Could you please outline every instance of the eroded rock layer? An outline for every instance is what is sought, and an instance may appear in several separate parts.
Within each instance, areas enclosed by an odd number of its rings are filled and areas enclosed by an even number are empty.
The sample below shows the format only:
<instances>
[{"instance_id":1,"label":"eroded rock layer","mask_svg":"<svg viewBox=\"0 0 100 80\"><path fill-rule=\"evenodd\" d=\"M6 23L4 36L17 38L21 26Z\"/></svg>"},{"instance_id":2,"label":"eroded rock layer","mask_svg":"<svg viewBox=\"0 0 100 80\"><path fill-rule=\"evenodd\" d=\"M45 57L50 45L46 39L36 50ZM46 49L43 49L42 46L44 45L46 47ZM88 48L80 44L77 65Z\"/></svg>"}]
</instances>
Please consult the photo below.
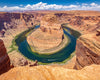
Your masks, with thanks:
<instances>
[{"instance_id":1,"label":"eroded rock layer","mask_svg":"<svg viewBox=\"0 0 100 80\"><path fill-rule=\"evenodd\" d=\"M40 19L42 14L35 13L33 14L29 13L31 14L27 13L10 13L4 12L0 12L0 37L3 37L6 31L10 29L24 28L22 27L27 28L28 28L33 26L39 23L39 17Z\"/></svg>"},{"instance_id":2,"label":"eroded rock layer","mask_svg":"<svg viewBox=\"0 0 100 80\"><path fill-rule=\"evenodd\" d=\"M30 35L28 36L27 40L30 45L35 47L37 51L38 50L43 50L52 48L58 46L62 41L64 36L63 35L63 29L61 28L61 24L59 24L59 23L56 16L52 14L50 15L45 15L42 19L40 24L40 28L36 30Z\"/></svg>"},{"instance_id":3,"label":"eroded rock layer","mask_svg":"<svg viewBox=\"0 0 100 80\"><path fill-rule=\"evenodd\" d=\"M78 70L68 69L60 67L56 67L44 66L28 67L17 67L12 69L6 73L0 76L0 80L15 80L13 79L20 80L99 80L100 78L100 64L99 66L95 65L91 65L91 66L83 68L82 70Z\"/></svg>"},{"instance_id":4,"label":"eroded rock layer","mask_svg":"<svg viewBox=\"0 0 100 80\"><path fill-rule=\"evenodd\" d=\"M76 63L74 68L79 69L83 68L85 66L93 64L100 64L100 36L95 35L97 34L92 33L91 34L87 34L82 36L77 40L76 51Z\"/></svg>"},{"instance_id":5,"label":"eroded rock layer","mask_svg":"<svg viewBox=\"0 0 100 80\"><path fill-rule=\"evenodd\" d=\"M6 49L2 40L0 38L0 74L1 74L5 72L10 69L10 60L7 54Z\"/></svg>"}]
</instances>

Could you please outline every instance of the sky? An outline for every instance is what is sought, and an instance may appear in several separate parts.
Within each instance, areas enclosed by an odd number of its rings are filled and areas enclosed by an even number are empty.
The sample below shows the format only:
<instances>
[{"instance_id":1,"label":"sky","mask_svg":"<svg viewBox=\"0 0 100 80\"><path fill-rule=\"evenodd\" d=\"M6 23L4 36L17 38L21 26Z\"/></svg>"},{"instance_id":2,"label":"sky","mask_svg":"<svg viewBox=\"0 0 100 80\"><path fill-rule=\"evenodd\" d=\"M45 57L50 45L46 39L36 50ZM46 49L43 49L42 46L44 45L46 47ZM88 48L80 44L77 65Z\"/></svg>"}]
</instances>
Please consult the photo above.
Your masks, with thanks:
<instances>
[{"instance_id":1,"label":"sky","mask_svg":"<svg viewBox=\"0 0 100 80\"><path fill-rule=\"evenodd\" d=\"M93 10L100 11L100 0L0 0L0 11L17 11L32 10Z\"/></svg>"}]
</instances>

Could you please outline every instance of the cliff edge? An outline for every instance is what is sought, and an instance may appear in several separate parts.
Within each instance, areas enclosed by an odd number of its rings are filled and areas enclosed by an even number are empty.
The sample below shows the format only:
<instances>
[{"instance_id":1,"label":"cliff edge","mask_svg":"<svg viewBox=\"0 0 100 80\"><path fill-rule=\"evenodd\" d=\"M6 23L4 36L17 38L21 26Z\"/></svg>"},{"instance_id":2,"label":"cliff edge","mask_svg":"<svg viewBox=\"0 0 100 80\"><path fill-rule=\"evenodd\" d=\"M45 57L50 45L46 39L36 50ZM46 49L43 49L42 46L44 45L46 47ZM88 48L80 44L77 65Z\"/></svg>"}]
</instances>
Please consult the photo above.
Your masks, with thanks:
<instances>
[{"instance_id":1,"label":"cliff edge","mask_svg":"<svg viewBox=\"0 0 100 80\"><path fill-rule=\"evenodd\" d=\"M84 66L88 66L92 64L100 64L100 35L97 34L99 33L90 33L92 34L87 34L83 35L77 40L76 51L76 61L74 69L75 68L76 69L80 69L84 67Z\"/></svg>"},{"instance_id":2,"label":"cliff edge","mask_svg":"<svg viewBox=\"0 0 100 80\"><path fill-rule=\"evenodd\" d=\"M95 65L90 65L92 66L88 66L80 70L66 69L67 68L58 67L44 66L28 67L16 67L12 69L6 73L1 75L0 78L0 80L15 80L13 79L20 80L99 80L100 78L100 64L99 66Z\"/></svg>"},{"instance_id":3,"label":"cliff edge","mask_svg":"<svg viewBox=\"0 0 100 80\"><path fill-rule=\"evenodd\" d=\"M1 74L9 70L10 68L10 60L6 51L6 49L2 40L0 38L0 74Z\"/></svg>"}]
</instances>

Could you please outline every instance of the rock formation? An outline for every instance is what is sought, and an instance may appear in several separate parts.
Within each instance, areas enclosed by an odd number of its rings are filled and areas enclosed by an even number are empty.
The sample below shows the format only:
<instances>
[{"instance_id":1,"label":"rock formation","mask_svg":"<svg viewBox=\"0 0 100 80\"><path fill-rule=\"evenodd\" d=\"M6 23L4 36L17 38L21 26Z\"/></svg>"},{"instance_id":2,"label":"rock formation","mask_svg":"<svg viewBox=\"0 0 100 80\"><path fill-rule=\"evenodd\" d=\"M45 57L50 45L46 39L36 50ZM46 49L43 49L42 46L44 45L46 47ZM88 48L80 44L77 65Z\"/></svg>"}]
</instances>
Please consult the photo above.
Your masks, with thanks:
<instances>
[{"instance_id":1,"label":"rock formation","mask_svg":"<svg viewBox=\"0 0 100 80\"><path fill-rule=\"evenodd\" d=\"M10 54L8 55L10 59L10 63L15 67L22 66L33 66L31 65L35 66L33 65L39 65L37 63L39 62L35 61L37 62L33 61L32 61L26 58L19 53L19 54L14 51L12 53L8 53Z\"/></svg>"},{"instance_id":2,"label":"rock formation","mask_svg":"<svg viewBox=\"0 0 100 80\"><path fill-rule=\"evenodd\" d=\"M93 65L86 67L81 70L65 69L67 68L57 67L44 66L28 67L16 67L12 69L6 73L1 75L0 78L0 80L15 80L13 79L18 80L99 80L100 78L100 65L96 66L98 65Z\"/></svg>"},{"instance_id":3,"label":"rock formation","mask_svg":"<svg viewBox=\"0 0 100 80\"><path fill-rule=\"evenodd\" d=\"M84 67L85 66L93 64L100 64L100 36L95 35L97 34L92 33L91 34L87 34L83 35L77 40L76 51L76 63L74 68L76 69L80 69Z\"/></svg>"},{"instance_id":4,"label":"rock formation","mask_svg":"<svg viewBox=\"0 0 100 80\"><path fill-rule=\"evenodd\" d=\"M42 11L38 12L40 11L36 11L34 12L15 13L12 13L0 12L0 32L2 29L6 29L5 30L14 28L19 27L32 27L34 25L39 23L41 19L41 17L47 14L51 14L49 15L54 14L58 19L60 24L64 23L68 23L70 24L77 29L79 29L83 31L89 31L93 32L91 31L96 31L97 28L100 27L99 25L100 23L100 13L95 11L57 11L51 12L53 11L49 11L45 12L47 11L40 12ZM43 26L43 22L46 26L44 27L48 26L47 25L45 20L43 21L41 21L41 22ZM60 25L55 25L58 26ZM46 30L48 30L47 28Z\"/></svg>"},{"instance_id":5,"label":"rock formation","mask_svg":"<svg viewBox=\"0 0 100 80\"><path fill-rule=\"evenodd\" d=\"M4 12L6 13L0 13L0 33L2 37L2 32L1 32L3 29L6 30L15 28L28 27L26 28L31 27L34 25L38 24L38 22L39 22L37 18L39 17L36 17L40 14L35 13L35 14L21 13L8 13Z\"/></svg>"},{"instance_id":6,"label":"rock formation","mask_svg":"<svg viewBox=\"0 0 100 80\"><path fill-rule=\"evenodd\" d=\"M74 28L80 31L85 33L94 32L96 31L96 29L100 28L100 24L99 26L100 22L100 12L92 11L66 11L64 12L59 12L57 13L56 11L55 15L59 18L61 24L62 23L68 23Z\"/></svg>"},{"instance_id":7,"label":"rock formation","mask_svg":"<svg viewBox=\"0 0 100 80\"><path fill-rule=\"evenodd\" d=\"M38 50L43 50L50 49L57 46L62 42L63 38L63 29L61 28L61 24L59 24L59 23L56 16L52 14L50 15L45 15L42 19L40 23L40 28L36 30L30 35L28 36L27 40L30 45L35 47L37 51Z\"/></svg>"},{"instance_id":8,"label":"rock formation","mask_svg":"<svg viewBox=\"0 0 100 80\"><path fill-rule=\"evenodd\" d=\"M6 49L2 40L0 38L0 74L1 74L9 70L10 68L10 60L7 54Z\"/></svg>"}]
</instances>

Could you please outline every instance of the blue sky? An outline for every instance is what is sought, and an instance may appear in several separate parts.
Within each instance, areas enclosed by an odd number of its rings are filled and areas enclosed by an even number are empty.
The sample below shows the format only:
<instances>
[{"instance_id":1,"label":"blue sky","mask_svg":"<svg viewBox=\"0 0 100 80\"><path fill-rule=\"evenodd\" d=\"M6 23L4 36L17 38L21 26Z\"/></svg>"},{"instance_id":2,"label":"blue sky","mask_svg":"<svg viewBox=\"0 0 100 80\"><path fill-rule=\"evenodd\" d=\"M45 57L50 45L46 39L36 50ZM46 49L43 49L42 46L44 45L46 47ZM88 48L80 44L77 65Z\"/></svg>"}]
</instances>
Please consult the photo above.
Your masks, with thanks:
<instances>
[{"instance_id":1,"label":"blue sky","mask_svg":"<svg viewBox=\"0 0 100 80\"><path fill-rule=\"evenodd\" d=\"M22 10L99 10L100 12L100 0L0 0L0 11L7 11Z\"/></svg>"},{"instance_id":2,"label":"blue sky","mask_svg":"<svg viewBox=\"0 0 100 80\"><path fill-rule=\"evenodd\" d=\"M93 3L99 3L100 5L100 0L0 0L0 5L3 6L7 5L8 6L15 6L13 5L17 6L23 4L24 6L28 4L32 4L30 5L35 4L41 2L51 4L65 5L75 4L79 3L79 4L83 3L87 3L87 4L95 2Z\"/></svg>"}]
</instances>

